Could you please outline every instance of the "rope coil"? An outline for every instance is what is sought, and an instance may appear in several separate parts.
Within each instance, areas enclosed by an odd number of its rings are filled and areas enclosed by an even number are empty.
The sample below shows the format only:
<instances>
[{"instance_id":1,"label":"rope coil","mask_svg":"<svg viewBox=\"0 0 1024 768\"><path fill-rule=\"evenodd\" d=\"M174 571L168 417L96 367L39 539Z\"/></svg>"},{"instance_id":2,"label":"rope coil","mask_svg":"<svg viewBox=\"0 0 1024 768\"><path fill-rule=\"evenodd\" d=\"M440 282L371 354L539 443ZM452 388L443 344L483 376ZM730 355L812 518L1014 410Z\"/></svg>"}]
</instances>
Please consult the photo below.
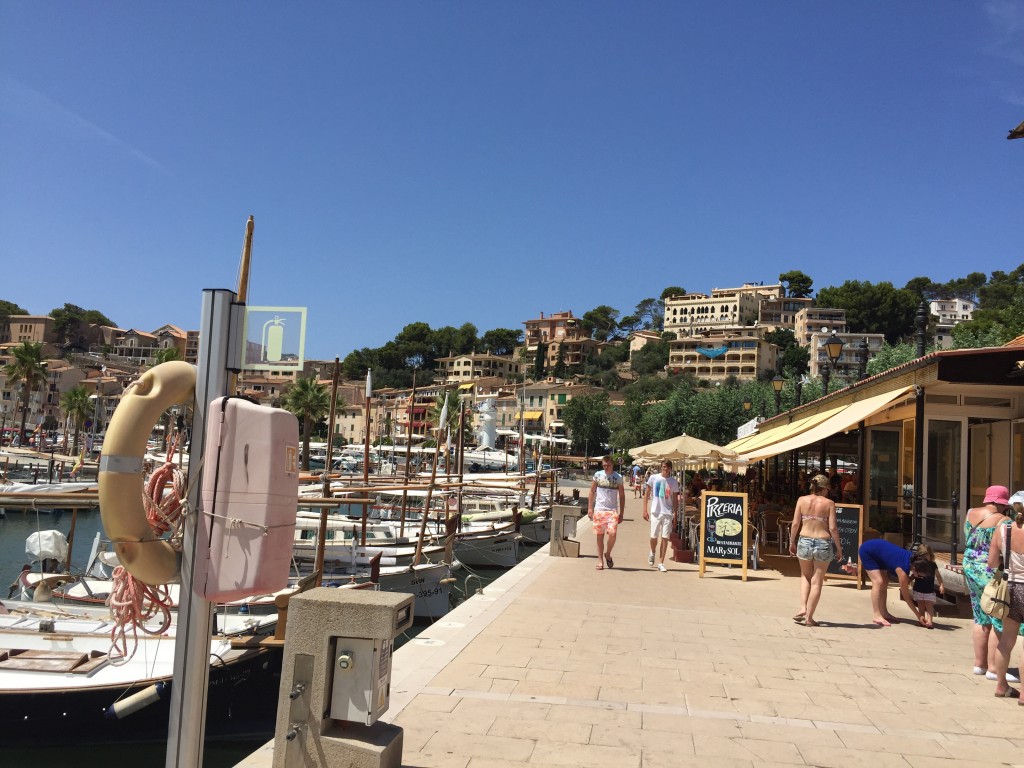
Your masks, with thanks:
<instances>
[{"instance_id":1,"label":"rope coil","mask_svg":"<svg viewBox=\"0 0 1024 768\"><path fill-rule=\"evenodd\" d=\"M167 585L155 587L141 582L120 565L114 569L111 593L107 601L114 623L111 633L111 649L108 656L112 664L119 665L126 663L133 657L138 647L138 630L150 635L162 635L170 628L173 603ZM174 549L181 551L182 522L187 511L187 484L185 474L173 464L173 458L177 448L177 435L169 447L165 463L153 471L144 485L142 497L148 523L156 539L170 533L169 540ZM159 625L154 629L147 624L158 617ZM129 650L129 631L131 646Z\"/></svg>"}]
</instances>

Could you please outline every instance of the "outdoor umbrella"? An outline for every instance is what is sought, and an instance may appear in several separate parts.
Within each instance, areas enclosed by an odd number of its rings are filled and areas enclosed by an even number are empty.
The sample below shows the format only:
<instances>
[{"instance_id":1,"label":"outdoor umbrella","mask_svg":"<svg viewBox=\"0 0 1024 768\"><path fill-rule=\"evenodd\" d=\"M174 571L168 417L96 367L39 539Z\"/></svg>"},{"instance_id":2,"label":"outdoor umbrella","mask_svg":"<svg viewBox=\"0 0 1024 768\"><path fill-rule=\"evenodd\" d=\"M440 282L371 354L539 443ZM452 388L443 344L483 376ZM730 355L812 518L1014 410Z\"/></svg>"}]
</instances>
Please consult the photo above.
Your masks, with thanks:
<instances>
[{"instance_id":1,"label":"outdoor umbrella","mask_svg":"<svg viewBox=\"0 0 1024 768\"><path fill-rule=\"evenodd\" d=\"M635 458L653 461L670 460L715 459L735 459L739 455L730 449L684 434L676 437L650 444L630 449L628 453Z\"/></svg>"}]
</instances>

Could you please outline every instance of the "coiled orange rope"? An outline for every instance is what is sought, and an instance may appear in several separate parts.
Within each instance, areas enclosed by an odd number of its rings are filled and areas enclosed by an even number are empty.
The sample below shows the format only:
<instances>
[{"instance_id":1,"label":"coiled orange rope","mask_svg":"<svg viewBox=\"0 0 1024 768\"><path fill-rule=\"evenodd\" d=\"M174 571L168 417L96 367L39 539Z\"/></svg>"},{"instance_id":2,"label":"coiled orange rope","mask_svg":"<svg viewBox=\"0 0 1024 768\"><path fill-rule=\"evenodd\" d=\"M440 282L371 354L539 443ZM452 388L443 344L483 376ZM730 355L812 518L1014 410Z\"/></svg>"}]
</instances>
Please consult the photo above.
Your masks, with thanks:
<instances>
[{"instance_id":1,"label":"coiled orange rope","mask_svg":"<svg viewBox=\"0 0 1024 768\"><path fill-rule=\"evenodd\" d=\"M124 664L132 658L138 647L138 630L154 636L163 634L170 628L172 603L167 585L156 587L148 585L138 580L122 566L117 566L112 574L113 584L108 602L115 625L111 632L112 644L108 656L112 664ZM149 526L157 538L169 533L172 545L180 550L180 531L186 493L185 475L174 465L173 460L177 445L177 436L170 445L165 463L153 472L144 486L143 501ZM148 622L159 616L160 622L156 628L149 627ZM129 629L132 643L129 651Z\"/></svg>"}]
</instances>

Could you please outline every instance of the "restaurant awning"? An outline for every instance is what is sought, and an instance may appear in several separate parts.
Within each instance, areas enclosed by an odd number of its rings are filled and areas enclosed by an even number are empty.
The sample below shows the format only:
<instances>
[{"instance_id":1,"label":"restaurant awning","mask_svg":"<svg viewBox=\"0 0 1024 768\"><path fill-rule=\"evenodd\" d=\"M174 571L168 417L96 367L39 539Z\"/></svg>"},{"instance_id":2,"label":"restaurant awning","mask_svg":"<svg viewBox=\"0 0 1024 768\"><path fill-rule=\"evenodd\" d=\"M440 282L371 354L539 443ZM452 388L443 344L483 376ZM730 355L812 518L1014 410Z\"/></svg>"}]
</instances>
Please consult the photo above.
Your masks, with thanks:
<instances>
[{"instance_id":1,"label":"restaurant awning","mask_svg":"<svg viewBox=\"0 0 1024 768\"><path fill-rule=\"evenodd\" d=\"M770 444L792 437L824 421L840 412L844 408L840 406L823 412L802 418L787 424L783 424L734 441L725 447L742 454L749 453L756 449L763 448Z\"/></svg>"},{"instance_id":2,"label":"restaurant awning","mask_svg":"<svg viewBox=\"0 0 1024 768\"><path fill-rule=\"evenodd\" d=\"M524 419L529 420L539 419L543 416L543 412L540 410L533 410L531 411L525 411L522 415Z\"/></svg>"},{"instance_id":3,"label":"restaurant awning","mask_svg":"<svg viewBox=\"0 0 1024 768\"><path fill-rule=\"evenodd\" d=\"M749 461L756 461L806 446L827 438L834 434L847 429L881 410L910 390L911 386L903 386L847 405L820 423L793 436L776 441L759 449L741 452L741 457Z\"/></svg>"},{"instance_id":4,"label":"restaurant awning","mask_svg":"<svg viewBox=\"0 0 1024 768\"><path fill-rule=\"evenodd\" d=\"M474 386L473 382L467 382L469 383L464 383L459 385L458 388L460 390L464 390L472 388Z\"/></svg>"}]
</instances>

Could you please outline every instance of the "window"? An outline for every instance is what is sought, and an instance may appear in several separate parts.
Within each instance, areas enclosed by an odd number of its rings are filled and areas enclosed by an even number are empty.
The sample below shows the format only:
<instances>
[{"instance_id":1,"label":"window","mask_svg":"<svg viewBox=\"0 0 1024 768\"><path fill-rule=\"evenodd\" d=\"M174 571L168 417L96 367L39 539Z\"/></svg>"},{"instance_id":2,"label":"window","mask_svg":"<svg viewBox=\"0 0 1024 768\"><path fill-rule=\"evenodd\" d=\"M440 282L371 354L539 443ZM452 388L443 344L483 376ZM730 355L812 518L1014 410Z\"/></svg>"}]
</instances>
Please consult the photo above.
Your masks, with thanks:
<instances>
[{"instance_id":1,"label":"window","mask_svg":"<svg viewBox=\"0 0 1024 768\"><path fill-rule=\"evenodd\" d=\"M565 394L559 394L557 399L557 403L560 405L564 405L566 403L567 395Z\"/></svg>"}]
</instances>

